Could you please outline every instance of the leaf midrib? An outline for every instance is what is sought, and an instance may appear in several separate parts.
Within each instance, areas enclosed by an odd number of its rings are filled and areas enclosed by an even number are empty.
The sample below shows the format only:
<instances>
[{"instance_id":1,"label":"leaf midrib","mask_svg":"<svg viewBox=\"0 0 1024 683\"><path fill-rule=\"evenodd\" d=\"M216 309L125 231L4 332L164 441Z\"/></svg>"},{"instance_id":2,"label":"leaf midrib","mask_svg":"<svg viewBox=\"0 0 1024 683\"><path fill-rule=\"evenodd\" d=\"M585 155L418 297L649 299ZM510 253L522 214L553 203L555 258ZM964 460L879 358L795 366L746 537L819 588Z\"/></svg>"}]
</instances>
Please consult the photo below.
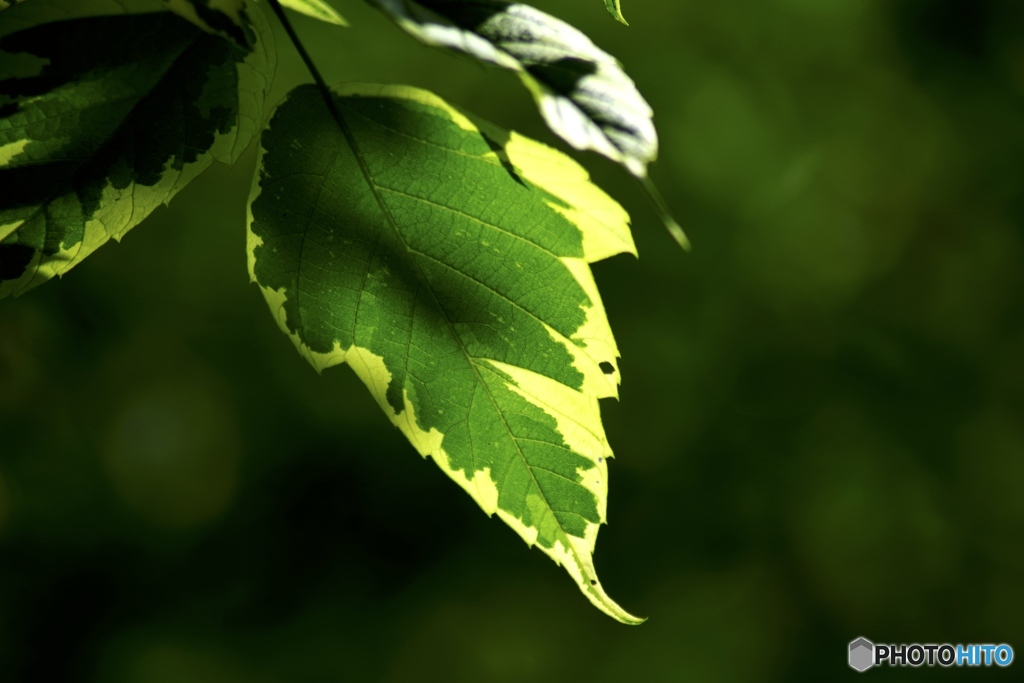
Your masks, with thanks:
<instances>
[{"instance_id":1,"label":"leaf midrib","mask_svg":"<svg viewBox=\"0 0 1024 683\"><path fill-rule=\"evenodd\" d=\"M544 328L558 336L563 343L570 345L582 352L596 365L601 361L592 355L585 344L581 344L540 317L478 279L424 252L406 247L413 253L418 254L434 261L475 282L488 291L504 299L541 324ZM500 226L434 200L391 187L380 185L375 185L381 190L401 195L417 201L423 202L466 218L487 227L537 248L544 253L556 259L561 260L560 256L551 250L527 238L504 229ZM371 118L356 110L349 110L373 124L406 138L454 154L496 166L501 166L486 156L475 156L434 143L408 134Z\"/></svg>"}]
</instances>

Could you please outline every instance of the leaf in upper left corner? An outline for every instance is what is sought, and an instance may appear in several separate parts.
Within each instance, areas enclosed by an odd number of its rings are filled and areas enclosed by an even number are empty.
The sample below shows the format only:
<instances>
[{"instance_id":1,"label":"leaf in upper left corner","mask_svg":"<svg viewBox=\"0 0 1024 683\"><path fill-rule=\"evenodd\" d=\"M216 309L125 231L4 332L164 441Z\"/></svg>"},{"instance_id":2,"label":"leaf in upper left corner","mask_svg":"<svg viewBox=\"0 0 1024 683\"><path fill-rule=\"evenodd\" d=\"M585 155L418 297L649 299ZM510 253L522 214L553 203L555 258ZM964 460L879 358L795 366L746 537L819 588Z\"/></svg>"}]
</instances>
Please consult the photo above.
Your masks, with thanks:
<instances>
[{"instance_id":1,"label":"leaf in upper left corner","mask_svg":"<svg viewBox=\"0 0 1024 683\"><path fill-rule=\"evenodd\" d=\"M111 238L118 239L217 160L232 163L251 142L262 123L262 108L275 65L271 32L258 7L251 14L257 40L250 52L187 22L150 0L117 0L124 13L107 15L113 5L103 0L81 0L77 2L25 2L4 11L0 36L0 165L0 297L19 294L56 275L62 275Z\"/></svg>"}]
</instances>

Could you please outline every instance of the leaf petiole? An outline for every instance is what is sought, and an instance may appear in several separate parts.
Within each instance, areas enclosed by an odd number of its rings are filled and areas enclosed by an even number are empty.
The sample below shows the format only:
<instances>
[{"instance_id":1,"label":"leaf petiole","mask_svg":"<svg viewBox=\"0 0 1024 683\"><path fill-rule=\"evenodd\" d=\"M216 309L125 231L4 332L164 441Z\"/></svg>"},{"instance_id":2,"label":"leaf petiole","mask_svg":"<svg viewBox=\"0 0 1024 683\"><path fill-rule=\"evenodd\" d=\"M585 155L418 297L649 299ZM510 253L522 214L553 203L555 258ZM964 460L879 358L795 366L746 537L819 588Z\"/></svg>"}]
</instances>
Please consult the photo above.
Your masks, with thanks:
<instances>
[{"instance_id":1,"label":"leaf petiole","mask_svg":"<svg viewBox=\"0 0 1024 683\"><path fill-rule=\"evenodd\" d=\"M334 101L333 95L308 52L303 45L283 8L278 0L268 0L270 5L300 57L310 73L326 105L332 116L343 130L346 127Z\"/></svg>"},{"instance_id":2,"label":"leaf petiole","mask_svg":"<svg viewBox=\"0 0 1024 683\"><path fill-rule=\"evenodd\" d=\"M657 210L662 221L670 234L684 251L691 252L691 242L673 217L667 205L648 175L637 178L644 192Z\"/></svg>"}]
</instances>

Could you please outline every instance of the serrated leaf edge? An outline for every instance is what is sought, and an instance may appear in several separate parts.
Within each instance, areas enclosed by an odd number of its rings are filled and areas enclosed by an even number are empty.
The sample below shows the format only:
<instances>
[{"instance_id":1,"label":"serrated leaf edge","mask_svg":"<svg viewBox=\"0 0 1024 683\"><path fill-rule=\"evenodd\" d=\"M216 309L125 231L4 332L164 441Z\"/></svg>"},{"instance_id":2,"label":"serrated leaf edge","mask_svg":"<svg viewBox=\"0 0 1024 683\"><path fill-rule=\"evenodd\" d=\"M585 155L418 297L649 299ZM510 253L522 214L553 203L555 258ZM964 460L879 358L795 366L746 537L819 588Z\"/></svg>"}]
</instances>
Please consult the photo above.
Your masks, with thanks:
<instances>
[{"instance_id":1,"label":"serrated leaf edge","mask_svg":"<svg viewBox=\"0 0 1024 683\"><path fill-rule=\"evenodd\" d=\"M511 379L507 386L552 417L569 448L595 463L593 468L578 471L585 488L605 494L597 496L600 523L588 523L582 538L562 532L567 544L557 539L551 548L537 547L568 572L593 605L608 615L628 625L646 621L627 612L608 596L598 578L592 558L599 526L606 522L607 488L607 459L613 456L601 423L598 397L616 395L618 376L617 367L612 382L605 380L605 386L585 385L581 392L536 373L493 360L487 361L494 371ZM392 377L382 357L354 344L344 349L337 341L331 351L322 354L309 349L287 323L285 288L276 289L260 284L255 277L256 252L263 242L253 229L252 205L260 195L262 160L267 151L261 144L248 204L247 263L251 281L260 288L281 329L317 371L346 362L369 389L383 411L423 457L429 457L491 516L495 514L531 546L536 544L538 531L497 506L499 491L487 468L475 472L472 478L451 465L442 445L444 435L435 428L425 431L419 426L407 391L403 389L404 409L397 414L385 396ZM505 150L527 179L540 179L547 164L557 159L562 170L562 199L586 200L595 207L592 216L569 201L569 207L554 205L558 210L579 217L584 238L584 259L561 259L585 289L592 302L587 321L579 330L590 343L601 340L619 356L588 263L620 252L636 253L628 227L628 216L617 203L590 183L586 171L571 159L541 144L513 133ZM479 131L482 123L473 120L432 93L407 86L358 83L348 83L333 89L337 96L374 96L406 99L443 109L457 125L467 130ZM599 313L597 322L591 322L590 310ZM537 401L540 394L555 400Z\"/></svg>"}]
</instances>

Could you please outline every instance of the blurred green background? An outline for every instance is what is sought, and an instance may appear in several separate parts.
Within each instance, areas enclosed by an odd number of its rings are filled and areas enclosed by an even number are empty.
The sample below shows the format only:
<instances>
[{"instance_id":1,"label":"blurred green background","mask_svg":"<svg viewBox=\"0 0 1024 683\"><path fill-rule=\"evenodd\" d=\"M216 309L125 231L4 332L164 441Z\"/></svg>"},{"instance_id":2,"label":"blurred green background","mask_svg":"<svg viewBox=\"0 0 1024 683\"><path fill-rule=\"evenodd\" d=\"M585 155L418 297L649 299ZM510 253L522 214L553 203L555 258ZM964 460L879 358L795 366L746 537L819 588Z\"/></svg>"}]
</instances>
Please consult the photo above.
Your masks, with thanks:
<instances>
[{"instance_id":1,"label":"blurred green background","mask_svg":"<svg viewBox=\"0 0 1024 683\"><path fill-rule=\"evenodd\" d=\"M0 306L0 680L177 683L376 681L679 681L741 683L853 679L845 648L858 635L879 642L1008 642L1024 657L1024 8L1020 0L627 0L628 29L611 21L598 0L538 0L535 4L577 25L622 60L655 109L663 150L652 174L696 245L690 256L678 251L626 172L592 154L582 157L595 177L632 214L640 261L620 256L594 268L623 354L621 400L602 407L613 448L608 526L599 539L596 561L606 587L628 610L651 618L643 627L622 627L591 607L561 570L480 509L400 437L347 367L316 375L277 329L245 271L243 217L254 157L210 171L118 245L106 246L67 277ZM354 26L345 31L299 17L294 21L328 79L400 82L426 87L492 121L557 145L514 77L419 47L360 1L333 1ZM1007 670L872 670L877 681L1020 679L1021 660ZM308 78L282 35L274 99Z\"/></svg>"}]
</instances>

